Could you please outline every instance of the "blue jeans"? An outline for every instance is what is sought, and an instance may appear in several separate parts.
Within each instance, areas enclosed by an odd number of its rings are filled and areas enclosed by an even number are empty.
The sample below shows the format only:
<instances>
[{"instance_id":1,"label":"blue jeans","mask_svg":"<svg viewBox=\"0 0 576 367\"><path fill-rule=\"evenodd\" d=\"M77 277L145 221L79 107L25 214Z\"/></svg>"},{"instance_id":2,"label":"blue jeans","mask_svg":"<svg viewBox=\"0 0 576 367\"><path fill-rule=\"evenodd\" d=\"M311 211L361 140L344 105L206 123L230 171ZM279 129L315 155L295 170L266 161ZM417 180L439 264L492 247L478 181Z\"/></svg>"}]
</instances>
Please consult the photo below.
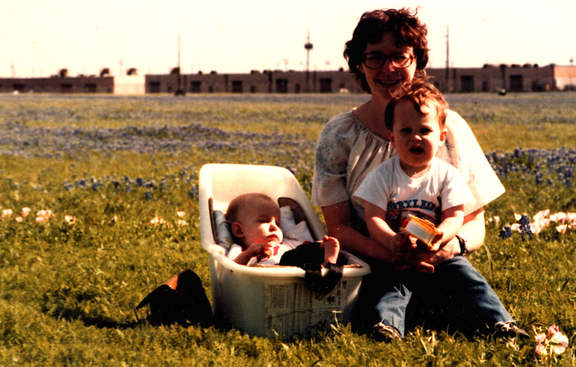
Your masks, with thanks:
<instances>
[{"instance_id":1,"label":"blue jeans","mask_svg":"<svg viewBox=\"0 0 576 367\"><path fill-rule=\"evenodd\" d=\"M491 331L495 323L513 321L496 294L483 277L464 256L457 256L435 267L435 272L431 274L408 271L401 272L372 267L372 273L364 278L359 301L359 307L353 320L360 331L371 332L373 326L379 322L393 326L404 336L406 330L419 326L433 330L453 332L458 331L469 337Z\"/></svg>"}]
</instances>

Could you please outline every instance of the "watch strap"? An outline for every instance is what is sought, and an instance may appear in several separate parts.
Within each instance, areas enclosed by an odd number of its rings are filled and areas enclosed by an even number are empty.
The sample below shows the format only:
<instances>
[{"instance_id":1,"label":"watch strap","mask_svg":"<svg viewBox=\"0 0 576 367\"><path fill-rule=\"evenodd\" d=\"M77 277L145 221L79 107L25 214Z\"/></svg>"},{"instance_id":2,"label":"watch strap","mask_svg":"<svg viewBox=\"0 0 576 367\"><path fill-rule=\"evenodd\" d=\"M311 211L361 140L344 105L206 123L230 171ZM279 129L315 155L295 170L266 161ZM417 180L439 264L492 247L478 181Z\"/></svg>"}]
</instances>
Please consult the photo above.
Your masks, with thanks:
<instances>
[{"instance_id":1,"label":"watch strap","mask_svg":"<svg viewBox=\"0 0 576 367\"><path fill-rule=\"evenodd\" d=\"M458 239L460 247L460 253L459 255L463 256L468 254L470 252L467 246L467 241L458 235L454 236Z\"/></svg>"}]
</instances>

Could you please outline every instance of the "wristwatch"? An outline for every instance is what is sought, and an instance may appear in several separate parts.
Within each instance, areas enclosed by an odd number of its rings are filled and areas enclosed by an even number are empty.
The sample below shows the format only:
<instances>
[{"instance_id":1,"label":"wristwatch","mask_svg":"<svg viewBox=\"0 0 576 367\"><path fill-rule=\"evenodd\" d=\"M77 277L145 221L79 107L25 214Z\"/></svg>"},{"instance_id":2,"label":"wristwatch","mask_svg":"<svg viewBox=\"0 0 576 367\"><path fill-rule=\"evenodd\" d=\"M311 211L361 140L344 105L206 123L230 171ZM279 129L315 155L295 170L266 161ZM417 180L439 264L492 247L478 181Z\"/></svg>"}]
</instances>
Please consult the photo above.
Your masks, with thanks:
<instances>
[{"instance_id":1,"label":"wristwatch","mask_svg":"<svg viewBox=\"0 0 576 367\"><path fill-rule=\"evenodd\" d=\"M454 236L458 239L460 247L460 251L459 255L462 256L469 254L470 251L469 250L467 246L467 241L458 235Z\"/></svg>"}]
</instances>

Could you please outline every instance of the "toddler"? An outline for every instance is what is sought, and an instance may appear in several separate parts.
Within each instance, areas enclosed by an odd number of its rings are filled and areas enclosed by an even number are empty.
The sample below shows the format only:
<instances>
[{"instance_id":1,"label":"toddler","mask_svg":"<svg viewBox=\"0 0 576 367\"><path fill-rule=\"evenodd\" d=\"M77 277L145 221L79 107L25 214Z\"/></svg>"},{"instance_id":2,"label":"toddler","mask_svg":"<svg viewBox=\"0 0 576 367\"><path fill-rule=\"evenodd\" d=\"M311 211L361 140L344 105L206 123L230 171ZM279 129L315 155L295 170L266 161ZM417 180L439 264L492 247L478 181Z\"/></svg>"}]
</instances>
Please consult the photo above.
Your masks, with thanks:
<instances>
[{"instance_id":1,"label":"toddler","mask_svg":"<svg viewBox=\"0 0 576 367\"><path fill-rule=\"evenodd\" d=\"M444 142L447 132L445 127L447 104L438 90L430 84L417 80L406 87L405 91L387 104L385 112L385 121L390 141L396 149L397 155L381 164L369 174L353 196L364 204L367 227L371 236L394 253L410 256L410 251L437 251L458 234L463 224L464 214L464 204L474 202L474 198L456 168L435 157L438 149ZM440 272L448 276L396 269L389 274L390 281L374 310L373 334L387 338L401 338L405 332L406 309L414 291L425 295L426 306L422 321L432 328L436 325L448 325L469 335L491 331L505 335L511 335L517 332L525 336L525 332L518 328L490 286L464 256L456 256L439 265L451 270ZM439 233L423 250L417 249L417 239L400 232L401 225L409 214L428 220L436 225ZM449 282L455 286L450 293L440 295L426 292L439 282ZM461 255L466 255L465 241L458 237L461 245Z\"/></svg>"}]
</instances>

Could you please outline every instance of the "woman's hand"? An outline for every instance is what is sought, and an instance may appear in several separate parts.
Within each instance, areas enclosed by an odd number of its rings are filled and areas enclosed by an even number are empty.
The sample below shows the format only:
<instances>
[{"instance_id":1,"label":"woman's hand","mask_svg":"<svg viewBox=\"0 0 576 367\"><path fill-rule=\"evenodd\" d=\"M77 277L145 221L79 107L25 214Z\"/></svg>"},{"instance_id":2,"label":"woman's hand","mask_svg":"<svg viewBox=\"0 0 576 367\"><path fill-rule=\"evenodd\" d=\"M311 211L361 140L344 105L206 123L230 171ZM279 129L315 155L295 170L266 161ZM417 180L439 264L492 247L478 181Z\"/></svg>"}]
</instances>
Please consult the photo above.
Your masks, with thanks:
<instances>
[{"instance_id":1,"label":"woman's hand","mask_svg":"<svg viewBox=\"0 0 576 367\"><path fill-rule=\"evenodd\" d=\"M434 265L430 262L430 258L433 252L421 250L416 244L416 239L402 234L398 234L398 239L397 246L391 247L376 242L370 247L372 248L370 259L390 266L399 271L411 270L429 273L434 273Z\"/></svg>"}]
</instances>

